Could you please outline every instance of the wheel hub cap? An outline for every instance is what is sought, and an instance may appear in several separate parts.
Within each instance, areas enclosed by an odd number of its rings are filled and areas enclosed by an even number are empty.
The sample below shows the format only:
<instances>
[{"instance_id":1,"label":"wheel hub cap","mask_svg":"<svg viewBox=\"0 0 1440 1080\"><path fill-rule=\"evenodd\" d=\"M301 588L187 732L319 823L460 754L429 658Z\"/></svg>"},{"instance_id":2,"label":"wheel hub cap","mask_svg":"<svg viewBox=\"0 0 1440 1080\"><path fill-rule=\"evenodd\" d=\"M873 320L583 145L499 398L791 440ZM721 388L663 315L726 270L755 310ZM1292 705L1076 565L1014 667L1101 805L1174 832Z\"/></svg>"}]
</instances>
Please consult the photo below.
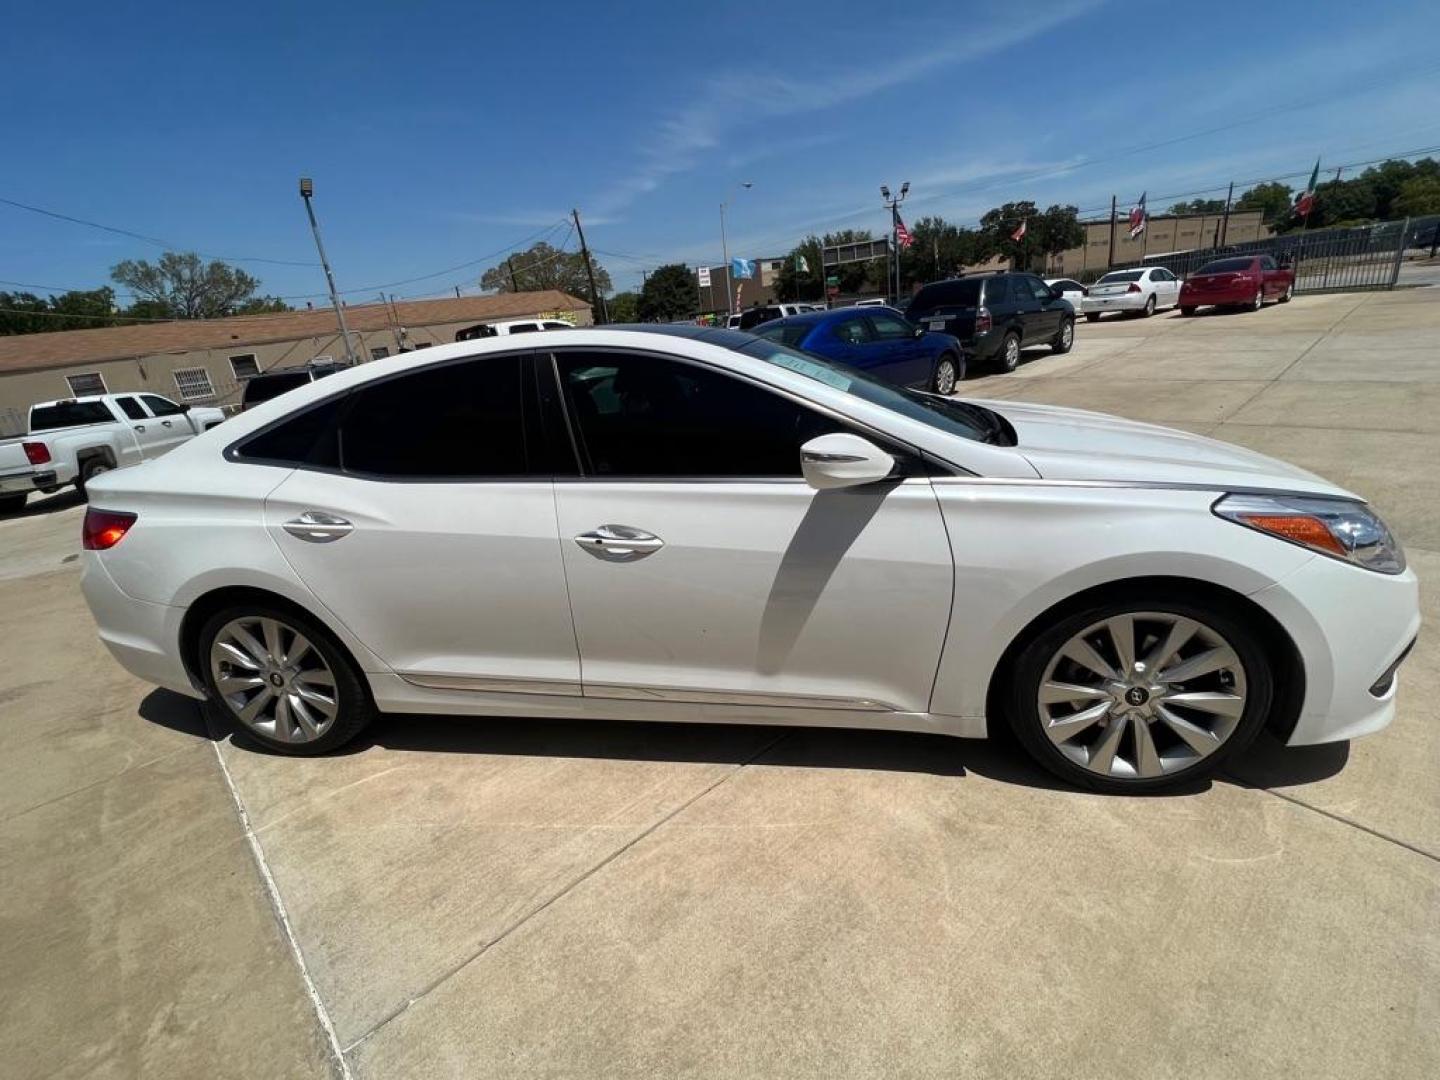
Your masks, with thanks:
<instances>
[{"instance_id":1,"label":"wheel hub cap","mask_svg":"<svg viewBox=\"0 0 1440 1080\"><path fill-rule=\"evenodd\" d=\"M243 725L275 741L296 743L311 742L323 736L334 724L339 708L335 677L321 653L296 628L268 616L237 619L225 625L213 639L210 655L211 674L222 702Z\"/></svg>"}]
</instances>

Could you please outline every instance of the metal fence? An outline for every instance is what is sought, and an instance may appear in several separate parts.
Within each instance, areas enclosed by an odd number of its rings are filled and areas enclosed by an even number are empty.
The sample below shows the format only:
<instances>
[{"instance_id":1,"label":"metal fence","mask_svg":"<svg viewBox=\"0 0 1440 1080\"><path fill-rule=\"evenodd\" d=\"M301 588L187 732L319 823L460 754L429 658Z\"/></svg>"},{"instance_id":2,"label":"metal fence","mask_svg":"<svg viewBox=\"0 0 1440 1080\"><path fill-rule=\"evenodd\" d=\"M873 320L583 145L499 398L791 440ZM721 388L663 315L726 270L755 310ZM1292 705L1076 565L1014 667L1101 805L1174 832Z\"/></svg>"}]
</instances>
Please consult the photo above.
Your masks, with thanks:
<instances>
[{"instance_id":1,"label":"metal fence","mask_svg":"<svg viewBox=\"0 0 1440 1080\"><path fill-rule=\"evenodd\" d=\"M1251 242L1158 255L1104 269L1096 268L1076 277L1087 285L1110 271L1147 266L1163 266L1183 280L1206 263L1225 256L1271 255L1280 263L1295 270L1297 292L1344 291L1393 288L1405 257L1421 257L1434 247L1440 216L1345 228L1290 232Z\"/></svg>"}]
</instances>

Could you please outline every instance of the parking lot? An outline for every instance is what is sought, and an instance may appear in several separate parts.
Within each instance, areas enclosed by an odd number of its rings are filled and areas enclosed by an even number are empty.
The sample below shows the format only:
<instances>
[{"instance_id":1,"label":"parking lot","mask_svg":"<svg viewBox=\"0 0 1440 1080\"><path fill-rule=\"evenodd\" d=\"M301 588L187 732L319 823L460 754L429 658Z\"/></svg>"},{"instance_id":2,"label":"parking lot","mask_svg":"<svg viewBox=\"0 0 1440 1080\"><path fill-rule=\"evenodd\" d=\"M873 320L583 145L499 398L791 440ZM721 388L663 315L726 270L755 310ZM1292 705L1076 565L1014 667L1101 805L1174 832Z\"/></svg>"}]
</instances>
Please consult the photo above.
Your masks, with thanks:
<instances>
[{"instance_id":1,"label":"parking lot","mask_svg":"<svg viewBox=\"0 0 1440 1080\"><path fill-rule=\"evenodd\" d=\"M103 652L77 588L81 503L64 492L0 523L0 919L0 1038L7 1076L708 1077L1424 1077L1440 1059L1440 645L1429 628L1402 670L1398 719L1385 733L1354 743L1290 750L1262 741L1226 779L1162 798L1111 798L1060 788L1009 746L894 733L391 716L345 753L312 761L271 756L218 732L192 702L134 681ZM1014 375L974 374L960 393L1082 407L1188 429L1294 461L1370 498L1406 545L1432 629L1440 610L1440 289L1304 297L1257 312L1081 322L1071 354L1030 351Z\"/></svg>"}]
</instances>

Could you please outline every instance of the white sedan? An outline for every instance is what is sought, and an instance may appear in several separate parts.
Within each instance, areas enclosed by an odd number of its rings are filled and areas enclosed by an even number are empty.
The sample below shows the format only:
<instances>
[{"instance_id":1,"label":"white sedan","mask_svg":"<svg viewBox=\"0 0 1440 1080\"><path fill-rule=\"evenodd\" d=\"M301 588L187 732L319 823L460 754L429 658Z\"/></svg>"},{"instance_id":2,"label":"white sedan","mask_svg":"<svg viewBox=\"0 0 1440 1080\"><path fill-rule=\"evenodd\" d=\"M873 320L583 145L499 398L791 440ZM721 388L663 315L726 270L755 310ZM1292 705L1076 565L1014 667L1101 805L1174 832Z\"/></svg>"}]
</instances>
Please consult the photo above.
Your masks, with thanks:
<instances>
[{"instance_id":1,"label":"white sedan","mask_svg":"<svg viewBox=\"0 0 1440 1080\"><path fill-rule=\"evenodd\" d=\"M1144 791L1210 774L1267 726L1290 745L1347 739L1383 728L1395 713L1396 668L1419 629L1417 582L1396 542L1364 500L1298 468L1206 438L1091 413L1017 402L971 402L900 389L771 341L720 329L672 326L651 332L586 328L458 343L353 368L261 405L144 467L97 477L84 527L83 590L111 653L139 678L215 704L255 741L284 753L319 754L351 740L380 712L850 726L980 737L1005 722L1041 764L1068 780L1106 791Z\"/></svg>"},{"instance_id":2,"label":"white sedan","mask_svg":"<svg viewBox=\"0 0 1440 1080\"><path fill-rule=\"evenodd\" d=\"M1157 310L1172 309L1178 307L1181 281L1165 267L1150 267L1109 272L1089 287L1082 301L1082 309L1088 321L1096 322L1103 313L1115 311L1146 316L1153 315Z\"/></svg>"}]
</instances>

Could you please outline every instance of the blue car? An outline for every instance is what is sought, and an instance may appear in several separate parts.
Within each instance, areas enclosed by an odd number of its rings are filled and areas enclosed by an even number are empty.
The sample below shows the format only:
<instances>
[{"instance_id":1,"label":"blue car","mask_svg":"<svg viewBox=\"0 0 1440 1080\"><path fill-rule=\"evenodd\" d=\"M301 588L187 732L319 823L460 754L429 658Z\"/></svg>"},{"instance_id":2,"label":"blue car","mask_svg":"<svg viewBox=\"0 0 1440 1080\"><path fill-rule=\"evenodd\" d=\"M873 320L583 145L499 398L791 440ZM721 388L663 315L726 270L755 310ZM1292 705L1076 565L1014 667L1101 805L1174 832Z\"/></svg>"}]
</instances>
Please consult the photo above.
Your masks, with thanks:
<instances>
[{"instance_id":1,"label":"blue car","mask_svg":"<svg viewBox=\"0 0 1440 1080\"><path fill-rule=\"evenodd\" d=\"M918 387L948 396L965 373L964 349L958 339L945 333L929 332L906 321L896 310L882 307L851 307L801 314L765 323L754 331L758 336L841 362L898 385Z\"/></svg>"}]
</instances>

